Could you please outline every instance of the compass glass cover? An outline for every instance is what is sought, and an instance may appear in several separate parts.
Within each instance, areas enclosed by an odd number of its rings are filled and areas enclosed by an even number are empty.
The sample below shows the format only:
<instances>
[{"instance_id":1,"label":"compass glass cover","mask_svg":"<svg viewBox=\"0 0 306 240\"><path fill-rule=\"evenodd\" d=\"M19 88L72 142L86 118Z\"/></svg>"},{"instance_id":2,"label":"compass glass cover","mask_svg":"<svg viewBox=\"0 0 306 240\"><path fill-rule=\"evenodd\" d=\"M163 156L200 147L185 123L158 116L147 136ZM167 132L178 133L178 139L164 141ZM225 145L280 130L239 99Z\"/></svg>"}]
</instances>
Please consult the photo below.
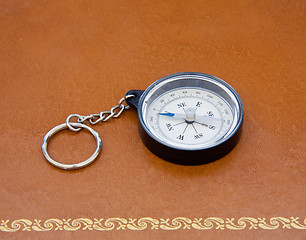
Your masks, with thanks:
<instances>
[{"instance_id":1,"label":"compass glass cover","mask_svg":"<svg viewBox=\"0 0 306 240\"><path fill-rule=\"evenodd\" d=\"M139 110L140 121L147 133L154 139L159 142L172 148L190 150L196 150L208 148L215 146L225 141L233 135L241 123L243 115L243 106L240 98L234 89L228 84L220 79L210 75L198 73L181 73L168 76L157 81L147 88L140 100L141 104Z\"/></svg>"}]
</instances>

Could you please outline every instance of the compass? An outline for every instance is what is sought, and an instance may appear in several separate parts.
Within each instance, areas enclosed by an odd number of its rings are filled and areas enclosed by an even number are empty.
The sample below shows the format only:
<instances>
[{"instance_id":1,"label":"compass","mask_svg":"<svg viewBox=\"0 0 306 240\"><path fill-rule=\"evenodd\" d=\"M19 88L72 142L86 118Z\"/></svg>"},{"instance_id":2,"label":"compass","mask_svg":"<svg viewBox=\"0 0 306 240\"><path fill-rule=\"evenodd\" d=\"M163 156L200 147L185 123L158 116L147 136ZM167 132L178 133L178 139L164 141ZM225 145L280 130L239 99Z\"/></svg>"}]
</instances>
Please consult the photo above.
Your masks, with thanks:
<instances>
[{"instance_id":1,"label":"compass","mask_svg":"<svg viewBox=\"0 0 306 240\"><path fill-rule=\"evenodd\" d=\"M187 72L170 75L162 78L150 85L145 91L139 90L132 90L127 92L127 95L134 95L135 97L127 99L127 103L138 111L140 137L149 150L159 157L171 162L184 165L195 165L207 163L214 161L224 156L231 151L238 142L242 127L243 115L243 104L237 92L226 82L214 76L201 73Z\"/></svg>"},{"instance_id":2,"label":"compass","mask_svg":"<svg viewBox=\"0 0 306 240\"><path fill-rule=\"evenodd\" d=\"M188 165L197 165L212 162L224 156L232 150L239 140L243 118L243 107L241 99L235 90L226 82L214 76L202 73L188 72L171 74L156 81L145 90L131 90L126 93L125 97L121 98L116 106L112 107L110 111L105 111L88 115L70 114L66 119L66 123L61 124L53 128L45 135L42 146L42 151L47 161L55 167L66 170L74 170L85 167L92 163L98 156L102 148L101 139L98 133L85 124L88 122L92 125L119 117L123 111L132 107L138 110L140 137L149 150L161 158L177 164ZM52 136L67 128L75 132L86 129L95 137L97 145L95 151L91 157L81 163L65 164L53 159L49 154L47 149L48 143ZM77 122L73 121L73 117Z\"/></svg>"}]
</instances>

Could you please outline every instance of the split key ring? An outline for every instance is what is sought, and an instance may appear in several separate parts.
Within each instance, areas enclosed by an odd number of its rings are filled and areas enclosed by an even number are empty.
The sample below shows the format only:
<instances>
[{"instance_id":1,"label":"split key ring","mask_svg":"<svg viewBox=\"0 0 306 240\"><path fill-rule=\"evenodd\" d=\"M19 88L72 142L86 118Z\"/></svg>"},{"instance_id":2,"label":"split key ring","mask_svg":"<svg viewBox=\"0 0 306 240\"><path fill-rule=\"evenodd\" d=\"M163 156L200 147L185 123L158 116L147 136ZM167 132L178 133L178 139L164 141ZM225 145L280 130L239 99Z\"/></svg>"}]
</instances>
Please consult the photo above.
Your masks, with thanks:
<instances>
[{"instance_id":1,"label":"split key ring","mask_svg":"<svg viewBox=\"0 0 306 240\"><path fill-rule=\"evenodd\" d=\"M43 140L42 146L42 150L43 154L49 163L53 165L55 167L65 170L76 170L82 168L83 168L89 165L96 159L100 152L102 147L101 140L101 139L98 133L91 128L81 123L70 123L70 125L76 128L83 128L87 130L93 135L96 140L97 146L95 151L91 157L90 157L86 160L80 163L72 164L64 164L57 161L50 157L49 152L48 154L47 147L48 143L52 136L61 131L68 128L68 126L65 122L64 124L59 125L50 130L45 136Z\"/></svg>"}]
</instances>

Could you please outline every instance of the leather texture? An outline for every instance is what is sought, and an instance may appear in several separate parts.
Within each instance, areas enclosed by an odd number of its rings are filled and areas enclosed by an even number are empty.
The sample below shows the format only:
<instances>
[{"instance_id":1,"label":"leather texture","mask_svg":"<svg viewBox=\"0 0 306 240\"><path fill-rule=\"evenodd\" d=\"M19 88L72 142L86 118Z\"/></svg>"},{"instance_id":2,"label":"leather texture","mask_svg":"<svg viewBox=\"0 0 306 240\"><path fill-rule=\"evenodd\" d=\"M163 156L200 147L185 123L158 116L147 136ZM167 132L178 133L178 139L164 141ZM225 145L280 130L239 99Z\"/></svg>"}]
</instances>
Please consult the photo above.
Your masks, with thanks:
<instances>
[{"instance_id":1,"label":"leather texture","mask_svg":"<svg viewBox=\"0 0 306 240\"><path fill-rule=\"evenodd\" d=\"M7 239L301 239L305 238L305 116L305 1L240 0L236 1L187 1L177 0L155 1L59 1L4 1L0 2L0 135L0 239ZM118 118L93 126L102 138L102 152L93 164L81 170L69 172L55 168L46 162L41 150L42 138L52 128L64 122L68 115L74 113L85 115L111 109L131 89L144 89L157 79L173 73L187 71L201 72L217 76L232 85L242 98L245 110L244 125L239 143L229 154L216 162L199 166L180 166L165 161L152 154L143 144L138 134L138 120L135 110L126 111ZM65 130L52 138L48 149L53 158L66 163L79 162L89 157L95 150L95 139L84 130L77 134ZM99 221L107 231L99 231Z\"/></svg>"}]
</instances>

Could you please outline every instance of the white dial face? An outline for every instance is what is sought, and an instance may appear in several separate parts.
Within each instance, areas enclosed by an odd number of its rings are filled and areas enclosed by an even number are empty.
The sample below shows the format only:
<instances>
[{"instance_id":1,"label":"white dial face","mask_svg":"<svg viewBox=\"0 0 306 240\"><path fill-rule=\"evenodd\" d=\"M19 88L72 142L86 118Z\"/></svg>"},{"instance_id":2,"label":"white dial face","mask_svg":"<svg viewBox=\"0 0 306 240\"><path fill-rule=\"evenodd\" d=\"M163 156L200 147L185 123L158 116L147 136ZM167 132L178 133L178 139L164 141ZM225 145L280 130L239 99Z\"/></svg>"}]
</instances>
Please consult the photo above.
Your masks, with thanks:
<instances>
[{"instance_id":1,"label":"white dial face","mask_svg":"<svg viewBox=\"0 0 306 240\"><path fill-rule=\"evenodd\" d=\"M145 114L145 122L150 131L159 139L171 146L187 149L199 149L211 146L216 142L224 137L228 133L231 128L234 118L232 110L225 100L218 95L202 88L194 88L178 88L169 91L157 97L149 106Z\"/></svg>"}]
</instances>

